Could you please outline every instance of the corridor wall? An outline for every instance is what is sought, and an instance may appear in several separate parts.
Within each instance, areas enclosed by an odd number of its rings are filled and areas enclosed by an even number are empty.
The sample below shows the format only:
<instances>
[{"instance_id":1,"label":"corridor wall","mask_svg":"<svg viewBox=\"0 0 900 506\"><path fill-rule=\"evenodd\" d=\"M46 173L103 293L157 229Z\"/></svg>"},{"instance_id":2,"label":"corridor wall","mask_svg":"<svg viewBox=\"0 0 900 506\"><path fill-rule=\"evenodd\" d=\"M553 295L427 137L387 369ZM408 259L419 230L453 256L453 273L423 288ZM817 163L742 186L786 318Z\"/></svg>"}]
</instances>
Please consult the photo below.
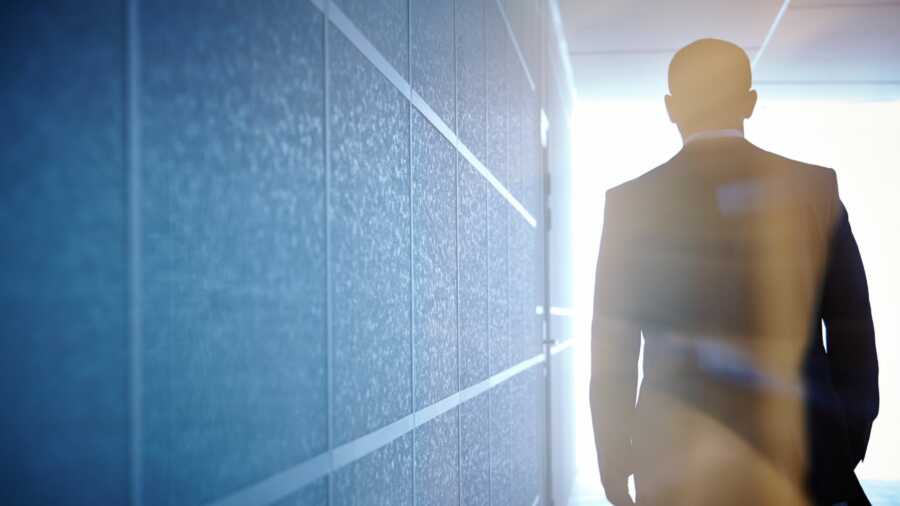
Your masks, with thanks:
<instances>
[{"instance_id":1,"label":"corridor wall","mask_svg":"<svg viewBox=\"0 0 900 506\"><path fill-rule=\"evenodd\" d=\"M553 31L546 47L546 80L544 101L549 127L547 131L546 170L552 184L548 191L547 204L552 216L552 224L546 232L546 249L549 260L546 265L549 284L546 293L548 308L546 318L550 343L548 367L551 379L548 383L549 411L552 415L548 444L551 454L552 467L549 474L547 496L554 505L568 505L576 471L576 403L588 401L575 395L576 345L578 341L587 339L586 335L579 335L577 310L574 298L574 254L573 219L571 206L573 185L572 170L572 142L571 127L575 101L571 67L567 59L568 49L561 28ZM551 2L548 12L549 22L561 25L558 11Z\"/></svg>"},{"instance_id":2,"label":"corridor wall","mask_svg":"<svg viewBox=\"0 0 900 506\"><path fill-rule=\"evenodd\" d=\"M545 214L541 138L550 2L539 0L295 0L158 2L149 0L90 0L85 2L13 1L3 22L2 124L0 226L5 245L0 256L3 372L4 504L241 504L318 505L535 504L546 500L545 350L543 340Z\"/></svg>"}]
</instances>

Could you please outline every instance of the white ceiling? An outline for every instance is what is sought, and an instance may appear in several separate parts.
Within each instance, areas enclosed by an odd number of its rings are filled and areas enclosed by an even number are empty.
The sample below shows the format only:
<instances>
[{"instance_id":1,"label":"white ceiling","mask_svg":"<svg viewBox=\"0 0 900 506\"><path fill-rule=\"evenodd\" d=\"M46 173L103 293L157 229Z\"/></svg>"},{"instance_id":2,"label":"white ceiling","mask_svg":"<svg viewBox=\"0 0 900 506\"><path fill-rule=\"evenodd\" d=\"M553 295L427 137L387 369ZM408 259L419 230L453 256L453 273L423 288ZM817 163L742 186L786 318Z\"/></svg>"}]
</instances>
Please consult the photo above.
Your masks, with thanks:
<instances>
[{"instance_id":1,"label":"white ceiling","mask_svg":"<svg viewBox=\"0 0 900 506\"><path fill-rule=\"evenodd\" d=\"M638 98L660 97L666 93L666 74L669 61L677 49L699 38L714 37L729 40L743 47L754 61L754 85L765 98L784 98L869 100L900 99L900 0L794 0L787 3L781 0L562 0L560 4L578 93L581 97Z\"/></svg>"}]
</instances>

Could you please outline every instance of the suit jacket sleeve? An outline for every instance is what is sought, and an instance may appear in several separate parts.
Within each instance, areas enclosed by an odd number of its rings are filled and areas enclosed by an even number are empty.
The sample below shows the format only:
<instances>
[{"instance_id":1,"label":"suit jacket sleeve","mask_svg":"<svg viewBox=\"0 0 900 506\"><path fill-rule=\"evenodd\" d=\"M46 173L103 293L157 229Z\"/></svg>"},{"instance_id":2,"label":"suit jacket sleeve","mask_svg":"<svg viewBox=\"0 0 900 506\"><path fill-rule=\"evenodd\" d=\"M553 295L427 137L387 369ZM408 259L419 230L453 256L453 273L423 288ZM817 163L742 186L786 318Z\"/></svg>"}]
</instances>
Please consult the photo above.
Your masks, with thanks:
<instances>
[{"instance_id":1,"label":"suit jacket sleeve","mask_svg":"<svg viewBox=\"0 0 900 506\"><path fill-rule=\"evenodd\" d=\"M858 248L850 227L847 211L839 201L835 228L832 236L823 290L822 315L826 328L827 356L829 371L843 409L848 429L848 437L852 461L854 465L864 457L872 425L879 409L878 370L874 334L866 277Z\"/></svg>"},{"instance_id":2,"label":"suit jacket sleeve","mask_svg":"<svg viewBox=\"0 0 900 506\"><path fill-rule=\"evenodd\" d=\"M603 481L623 478L632 472L629 428L634 414L637 379L637 362L640 344L640 328L634 319L636 290L635 286L633 244L629 230L630 214L617 203L617 195L611 190L607 195L604 223L596 271L592 327L590 400L596 447Z\"/></svg>"}]
</instances>

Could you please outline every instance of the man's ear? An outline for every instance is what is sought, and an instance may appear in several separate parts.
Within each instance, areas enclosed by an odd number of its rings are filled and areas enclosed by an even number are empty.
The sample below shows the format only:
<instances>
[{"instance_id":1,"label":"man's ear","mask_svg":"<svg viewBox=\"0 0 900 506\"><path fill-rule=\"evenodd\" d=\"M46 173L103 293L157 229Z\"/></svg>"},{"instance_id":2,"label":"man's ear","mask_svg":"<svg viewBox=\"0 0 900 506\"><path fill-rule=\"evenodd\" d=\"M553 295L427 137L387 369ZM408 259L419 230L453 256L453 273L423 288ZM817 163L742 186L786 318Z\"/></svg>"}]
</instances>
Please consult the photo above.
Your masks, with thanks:
<instances>
[{"instance_id":1,"label":"man's ear","mask_svg":"<svg viewBox=\"0 0 900 506\"><path fill-rule=\"evenodd\" d=\"M676 106L673 97L670 95L665 95L664 100L665 98L665 103L668 115L671 122L677 124L677 119L678 113L677 115Z\"/></svg>"},{"instance_id":2,"label":"man's ear","mask_svg":"<svg viewBox=\"0 0 900 506\"><path fill-rule=\"evenodd\" d=\"M745 108L743 115L744 119L749 119L753 113L758 100L758 95L756 90L751 89L748 93Z\"/></svg>"}]
</instances>

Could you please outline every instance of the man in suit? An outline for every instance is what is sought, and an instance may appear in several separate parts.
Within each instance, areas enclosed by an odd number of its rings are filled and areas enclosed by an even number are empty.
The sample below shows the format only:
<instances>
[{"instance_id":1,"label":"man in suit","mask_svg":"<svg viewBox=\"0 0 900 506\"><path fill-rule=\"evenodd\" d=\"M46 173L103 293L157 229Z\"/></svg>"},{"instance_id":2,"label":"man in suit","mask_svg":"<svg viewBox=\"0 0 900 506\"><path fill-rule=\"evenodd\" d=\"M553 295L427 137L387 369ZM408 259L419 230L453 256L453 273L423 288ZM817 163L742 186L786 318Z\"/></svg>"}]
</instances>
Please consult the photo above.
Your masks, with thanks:
<instances>
[{"instance_id":1,"label":"man in suit","mask_svg":"<svg viewBox=\"0 0 900 506\"><path fill-rule=\"evenodd\" d=\"M592 339L591 409L602 482L609 500L616 505L633 504L627 492L627 478L634 473L637 504L685 505L764 504L869 504L853 470L864 456L872 423L878 411L877 360L864 270L832 170L787 159L760 149L743 139L743 121L752 115L757 97L751 86L751 68L745 52L735 45L717 39L702 39L682 48L669 64L667 109L684 140L684 147L671 160L639 177L607 192L604 224L596 273ZM637 395L637 364L642 334L644 379ZM823 344L822 321L827 329Z\"/></svg>"}]
</instances>

